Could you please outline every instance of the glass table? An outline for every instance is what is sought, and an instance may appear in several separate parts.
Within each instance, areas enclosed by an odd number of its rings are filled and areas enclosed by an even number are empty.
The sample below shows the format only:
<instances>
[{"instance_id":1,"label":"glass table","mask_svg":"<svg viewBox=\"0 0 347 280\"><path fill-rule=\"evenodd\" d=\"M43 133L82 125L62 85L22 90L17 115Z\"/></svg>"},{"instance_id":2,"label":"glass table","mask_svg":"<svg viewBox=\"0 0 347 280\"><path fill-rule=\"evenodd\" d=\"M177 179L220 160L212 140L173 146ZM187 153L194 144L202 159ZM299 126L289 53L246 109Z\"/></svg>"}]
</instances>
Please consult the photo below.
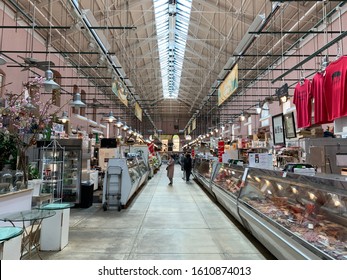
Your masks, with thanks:
<instances>
[{"instance_id":1,"label":"glass table","mask_svg":"<svg viewBox=\"0 0 347 280\"><path fill-rule=\"evenodd\" d=\"M23 234L21 248L21 260L25 254L29 254L29 259L34 251L36 251L40 259L42 259L39 253L40 245L40 234L42 221L47 218L54 216L56 212L52 210L47 210L34 209L30 210L8 213L0 215L0 220L4 222L8 222L12 224L13 227L16 227L15 223L22 223ZM29 222L29 226L25 225Z\"/></svg>"}]
</instances>

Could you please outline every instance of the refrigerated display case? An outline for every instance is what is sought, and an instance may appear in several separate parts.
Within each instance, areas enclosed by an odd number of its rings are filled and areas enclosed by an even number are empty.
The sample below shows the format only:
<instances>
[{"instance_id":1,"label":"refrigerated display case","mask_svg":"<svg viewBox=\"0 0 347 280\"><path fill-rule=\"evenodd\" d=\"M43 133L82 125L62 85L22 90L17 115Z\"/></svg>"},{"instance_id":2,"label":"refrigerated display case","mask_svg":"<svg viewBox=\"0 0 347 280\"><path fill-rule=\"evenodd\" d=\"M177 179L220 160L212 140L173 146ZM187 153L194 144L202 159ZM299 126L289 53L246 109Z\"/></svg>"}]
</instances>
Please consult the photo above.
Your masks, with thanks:
<instances>
[{"instance_id":1,"label":"refrigerated display case","mask_svg":"<svg viewBox=\"0 0 347 280\"><path fill-rule=\"evenodd\" d=\"M238 202L239 213L245 227L249 229L256 238L260 241L279 259L347 259L347 183L344 176L306 176L269 170L249 168L245 185L242 189Z\"/></svg>"},{"instance_id":2,"label":"refrigerated display case","mask_svg":"<svg viewBox=\"0 0 347 280\"><path fill-rule=\"evenodd\" d=\"M237 202L241 189L242 177L244 173L244 167L233 164L229 164L217 163L216 169L212 178L212 182L211 187L214 194L218 202L234 216L238 220L242 223L239 214L238 216Z\"/></svg>"},{"instance_id":3,"label":"refrigerated display case","mask_svg":"<svg viewBox=\"0 0 347 280\"><path fill-rule=\"evenodd\" d=\"M218 163L211 179L211 189L218 202L264 245L271 253L279 259L338 259L347 260L347 182L345 176L335 175L318 175L312 176L296 174L288 172L254 168L229 164Z\"/></svg>"},{"instance_id":4,"label":"refrigerated display case","mask_svg":"<svg viewBox=\"0 0 347 280\"><path fill-rule=\"evenodd\" d=\"M212 193L211 186L211 179L214 173L215 168L217 163L216 159L208 159L200 157L196 157L194 160L192 173L195 178L200 182L205 189L211 193Z\"/></svg>"},{"instance_id":5,"label":"refrigerated display case","mask_svg":"<svg viewBox=\"0 0 347 280\"><path fill-rule=\"evenodd\" d=\"M120 202L122 207L125 207L132 198L136 192L148 178L148 167L141 158L133 157L127 158L113 158L109 159L108 164L104 178L103 187L104 193L112 193L112 186L107 184L109 183L107 171L109 167L115 166L119 166L122 170L121 174L120 183ZM106 197L103 194L103 205L108 199L107 203L110 205L117 205L119 202L115 201L116 197Z\"/></svg>"},{"instance_id":6,"label":"refrigerated display case","mask_svg":"<svg viewBox=\"0 0 347 280\"><path fill-rule=\"evenodd\" d=\"M38 153L41 175L43 180L41 193L52 193L55 200L60 200L64 202L71 202L77 204L80 202L80 192L82 163L82 139L56 139L51 142L45 141L37 141L37 147L39 147L39 155Z\"/></svg>"}]
</instances>

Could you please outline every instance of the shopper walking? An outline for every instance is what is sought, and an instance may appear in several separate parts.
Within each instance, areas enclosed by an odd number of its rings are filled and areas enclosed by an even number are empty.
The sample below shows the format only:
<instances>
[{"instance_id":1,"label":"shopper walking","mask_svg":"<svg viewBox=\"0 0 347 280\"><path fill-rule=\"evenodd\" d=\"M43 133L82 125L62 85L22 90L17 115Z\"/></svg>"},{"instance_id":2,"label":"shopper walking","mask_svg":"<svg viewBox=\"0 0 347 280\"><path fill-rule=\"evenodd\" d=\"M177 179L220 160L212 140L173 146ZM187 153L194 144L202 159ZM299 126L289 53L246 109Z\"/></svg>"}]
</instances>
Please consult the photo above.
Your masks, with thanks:
<instances>
[{"instance_id":1,"label":"shopper walking","mask_svg":"<svg viewBox=\"0 0 347 280\"><path fill-rule=\"evenodd\" d=\"M173 183L174 170L175 160L173 155L170 155L168 162L167 169L166 167L167 172L167 176L169 179L170 180L169 185L172 185Z\"/></svg>"},{"instance_id":2,"label":"shopper walking","mask_svg":"<svg viewBox=\"0 0 347 280\"><path fill-rule=\"evenodd\" d=\"M179 163L181 167L182 175L182 179L186 180L185 179L185 175L184 164L185 155L182 153L181 152L179 159Z\"/></svg>"},{"instance_id":3,"label":"shopper walking","mask_svg":"<svg viewBox=\"0 0 347 280\"><path fill-rule=\"evenodd\" d=\"M184 168L186 176L186 181L189 182L192 168L192 161L191 156L188 152L184 160Z\"/></svg>"}]
</instances>

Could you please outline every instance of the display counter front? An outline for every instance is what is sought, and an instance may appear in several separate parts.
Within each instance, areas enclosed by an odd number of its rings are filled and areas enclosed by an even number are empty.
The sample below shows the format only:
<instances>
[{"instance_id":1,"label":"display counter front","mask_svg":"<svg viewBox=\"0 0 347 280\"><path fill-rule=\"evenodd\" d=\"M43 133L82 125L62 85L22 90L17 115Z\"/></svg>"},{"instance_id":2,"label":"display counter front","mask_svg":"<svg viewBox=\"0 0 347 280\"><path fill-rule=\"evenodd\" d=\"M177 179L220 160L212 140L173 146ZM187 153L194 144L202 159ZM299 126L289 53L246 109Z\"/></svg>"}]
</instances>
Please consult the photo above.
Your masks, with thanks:
<instances>
[{"instance_id":1,"label":"display counter front","mask_svg":"<svg viewBox=\"0 0 347 280\"><path fill-rule=\"evenodd\" d=\"M269 170L249 168L246 180L238 201L239 205L239 213L243 221L244 226L248 228L256 238L260 241L279 259L347 259L347 184L346 177L338 176L321 177L317 176L308 176Z\"/></svg>"},{"instance_id":2,"label":"display counter front","mask_svg":"<svg viewBox=\"0 0 347 280\"><path fill-rule=\"evenodd\" d=\"M212 191L219 203L223 205L238 221L243 223L238 214L238 207L237 203L241 188L242 177L244 173L244 167L233 164L228 164L218 163L212 179Z\"/></svg>"}]
</instances>

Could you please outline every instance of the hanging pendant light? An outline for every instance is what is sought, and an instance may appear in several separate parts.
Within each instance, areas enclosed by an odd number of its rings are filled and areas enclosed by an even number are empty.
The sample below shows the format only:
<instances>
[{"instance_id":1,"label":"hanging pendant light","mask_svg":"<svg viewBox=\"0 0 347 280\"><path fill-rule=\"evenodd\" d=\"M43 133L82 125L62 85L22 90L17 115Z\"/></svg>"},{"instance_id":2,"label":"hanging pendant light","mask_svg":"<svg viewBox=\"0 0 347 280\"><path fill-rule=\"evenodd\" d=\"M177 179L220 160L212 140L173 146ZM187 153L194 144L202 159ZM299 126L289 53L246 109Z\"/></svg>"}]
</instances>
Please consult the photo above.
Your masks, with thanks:
<instances>
[{"instance_id":1,"label":"hanging pendant light","mask_svg":"<svg viewBox=\"0 0 347 280\"><path fill-rule=\"evenodd\" d=\"M54 83L53 76L53 72L49 69L45 71L45 77L46 79L43 84L44 84L45 92L52 92L52 90L59 89L60 87L60 85L55 82Z\"/></svg>"},{"instance_id":2,"label":"hanging pendant light","mask_svg":"<svg viewBox=\"0 0 347 280\"><path fill-rule=\"evenodd\" d=\"M116 127L120 128L124 125L123 124L121 121L119 117L118 116L117 121L115 124Z\"/></svg>"},{"instance_id":3,"label":"hanging pendant light","mask_svg":"<svg viewBox=\"0 0 347 280\"><path fill-rule=\"evenodd\" d=\"M113 114L113 112L109 112L109 114L108 114L103 117L103 121L107 121L107 122L111 123L116 120L116 119Z\"/></svg>"},{"instance_id":4,"label":"hanging pendant light","mask_svg":"<svg viewBox=\"0 0 347 280\"><path fill-rule=\"evenodd\" d=\"M27 102L24 106L27 110L32 111L30 110L34 110L37 108L32 104L31 99L31 97L28 97L27 100Z\"/></svg>"},{"instance_id":5,"label":"hanging pendant light","mask_svg":"<svg viewBox=\"0 0 347 280\"><path fill-rule=\"evenodd\" d=\"M69 119L68 115L66 111L63 111L62 114L62 116L58 119L64 124L69 121Z\"/></svg>"},{"instance_id":6,"label":"hanging pendant light","mask_svg":"<svg viewBox=\"0 0 347 280\"><path fill-rule=\"evenodd\" d=\"M127 131L129 128L125 122L124 125L122 129L125 131Z\"/></svg>"},{"instance_id":7,"label":"hanging pendant light","mask_svg":"<svg viewBox=\"0 0 347 280\"><path fill-rule=\"evenodd\" d=\"M75 107L86 107L86 104L85 103L81 101L81 94L79 93L75 93L73 97L73 101L71 103L70 101L70 106Z\"/></svg>"}]
</instances>

